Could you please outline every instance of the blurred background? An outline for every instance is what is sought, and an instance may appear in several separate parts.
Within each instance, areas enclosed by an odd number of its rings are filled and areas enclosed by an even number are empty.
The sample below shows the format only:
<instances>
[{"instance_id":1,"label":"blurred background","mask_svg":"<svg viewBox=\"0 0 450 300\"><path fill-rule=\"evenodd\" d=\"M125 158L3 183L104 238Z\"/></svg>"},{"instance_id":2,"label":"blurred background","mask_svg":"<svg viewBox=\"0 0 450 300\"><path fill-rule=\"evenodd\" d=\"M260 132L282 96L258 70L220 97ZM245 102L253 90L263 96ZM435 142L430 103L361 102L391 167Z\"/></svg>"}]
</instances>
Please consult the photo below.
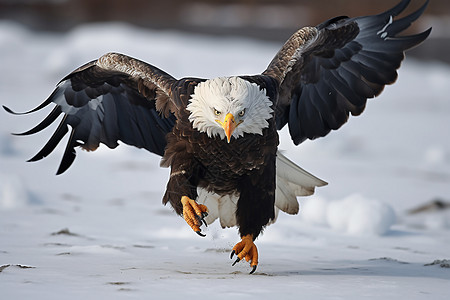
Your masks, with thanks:
<instances>
[{"instance_id":1,"label":"blurred background","mask_svg":"<svg viewBox=\"0 0 450 300\"><path fill-rule=\"evenodd\" d=\"M82 24L104 22L123 22L149 29L174 30L212 35L241 36L283 42L298 28L308 25L316 25L327 19L340 15L356 16L379 13L397 4L399 0L358 1L352 0L233 0L197 0L193 1L173 0L157 1L151 0L0 0L0 19L16 21L31 29L39 31L66 32ZM432 0L423 17L416 22L411 30L424 30L432 25L433 29L431 37L424 45L413 50L410 54L421 58L444 61L450 64L450 0ZM419 8L424 1L413 0L407 12Z\"/></svg>"}]
</instances>

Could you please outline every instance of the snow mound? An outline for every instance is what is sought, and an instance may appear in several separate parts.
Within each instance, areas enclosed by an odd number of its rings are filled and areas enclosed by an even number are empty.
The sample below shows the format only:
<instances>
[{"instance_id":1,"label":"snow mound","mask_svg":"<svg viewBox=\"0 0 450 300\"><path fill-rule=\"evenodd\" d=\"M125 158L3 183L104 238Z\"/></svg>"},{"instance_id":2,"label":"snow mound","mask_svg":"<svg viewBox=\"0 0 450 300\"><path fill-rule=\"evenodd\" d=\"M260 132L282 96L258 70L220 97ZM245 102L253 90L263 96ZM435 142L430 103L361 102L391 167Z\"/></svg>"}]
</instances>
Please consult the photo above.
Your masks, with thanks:
<instances>
[{"instance_id":1,"label":"snow mound","mask_svg":"<svg viewBox=\"0 0 450 300\"><path fill-rule=\"evenodd\" d=\"M391 206L378 200L368 199L358 194L355 194L340 200L331 201L318 197L313 197L304 203L301 215L306 222L314 224L328 226L334 230L354 235L383 235L387 233L396 220L395 212Z\"/></svg>"}]
</instances>

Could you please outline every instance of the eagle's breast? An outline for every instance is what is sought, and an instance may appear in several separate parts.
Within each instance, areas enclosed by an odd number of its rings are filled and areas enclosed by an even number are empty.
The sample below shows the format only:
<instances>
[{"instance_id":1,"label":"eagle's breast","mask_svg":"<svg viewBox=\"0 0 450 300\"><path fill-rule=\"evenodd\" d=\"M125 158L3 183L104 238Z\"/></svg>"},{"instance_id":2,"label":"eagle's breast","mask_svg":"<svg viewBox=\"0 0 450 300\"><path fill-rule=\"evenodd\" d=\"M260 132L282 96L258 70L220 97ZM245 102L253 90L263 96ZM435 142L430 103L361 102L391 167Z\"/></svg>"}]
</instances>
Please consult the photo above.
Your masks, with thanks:
<instances>
[{"instance_id":1,"label":"eagle's breast","mask_svg":"<svg viewBox=\"0 0 450 300\"><path fill-rule=\"evenodd\" d=\"M198 178L199 186L215 192L219 194L227 194L235 192L238 183L242 176L258 176L262 171L270 156L276 155L278 143L278 135L274 126L272 125L264 129L262 135L256 134L245 134L241 137L231 139L230 143L219 137L208 137L207 133L202 133L193 128L189 122L182 122L185 120L179 120L173 130L171 135L176 139L169 139L168 150L172 145L177 148L177 152L184 152L199 163L199 170L195 173Z\"/></svg>"}]
</instances>

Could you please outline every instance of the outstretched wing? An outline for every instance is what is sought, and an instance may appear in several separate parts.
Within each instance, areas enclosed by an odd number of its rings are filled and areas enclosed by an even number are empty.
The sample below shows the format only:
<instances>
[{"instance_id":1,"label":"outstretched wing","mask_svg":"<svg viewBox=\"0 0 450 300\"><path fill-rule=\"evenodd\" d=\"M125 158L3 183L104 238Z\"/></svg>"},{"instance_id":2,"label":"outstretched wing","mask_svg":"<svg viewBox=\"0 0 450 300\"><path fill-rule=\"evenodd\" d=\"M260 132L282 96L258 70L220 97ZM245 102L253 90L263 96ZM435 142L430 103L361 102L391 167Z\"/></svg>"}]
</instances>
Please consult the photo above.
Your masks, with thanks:
<instances>
[{"instance_id":1,"label":"outstretched wing","mask_svg":"<svg viewBox=\"0 0 450 300\"><path fill-rule=\"evenodd\" d=\"M313 139L327 135L331 131L339 128L349 119L349 114L358 115L363 112L368 98L372 98L380 94L385 85L393 83L397 77L397 71L404 56L404 51L418 45L430 34L431 28L419 34L407 36L397 36L422 14L427 5L428 1L418 10L403 18L394 20L409 4L410 0L404 0L390 10L378 15L353 18L337 17L315 27L305 27L296 32L286 43L263 73L278 80L280 87L280 96L275 110L278 130L288 124L291 136L296 145L307 139Z\"/></svg>"},{"instance_id":2,"label":"outstretched wing","mask_svg":"<svg viewBox=\"0 0 450 300\"><path fill-rule=\"evenodd\" d=\"M174 113L178 107L171 99L171 86L177 80L153 66L121 54L110 53L77 69L63 79L57 86L55 90L46 101L36 108L23 114L34 112L47 106L53 102L56 106L44 120L35 127L19 135L30 135L38 132L52 124L63 113L63 118L56 130L47 143L30 161L37 161L49 155L68 132L71 126L71 133L60 165L57 174L61 174L70 167L76 156L75 147L80 146L86 150L93 151L102 143L111 148L118 147L118 139L127 144L146 149L159 155L163 155L166 144L165 135L171 131L176 119ZM8 108L4 107L8 112L16 114Z\"/></svg>"}]
</instances>

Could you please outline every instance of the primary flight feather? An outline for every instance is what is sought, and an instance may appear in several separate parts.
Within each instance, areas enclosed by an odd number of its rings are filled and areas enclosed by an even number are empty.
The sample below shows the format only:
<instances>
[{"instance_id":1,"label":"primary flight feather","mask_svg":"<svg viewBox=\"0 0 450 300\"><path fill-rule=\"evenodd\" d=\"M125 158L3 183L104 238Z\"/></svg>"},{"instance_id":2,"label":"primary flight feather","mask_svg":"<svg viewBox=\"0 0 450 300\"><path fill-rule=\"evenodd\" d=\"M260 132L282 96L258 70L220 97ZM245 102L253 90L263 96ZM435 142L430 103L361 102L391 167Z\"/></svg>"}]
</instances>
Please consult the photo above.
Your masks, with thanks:
<instances>
[{"instance_id":1,"label":"primary flight feather","mask_svg":"<svg viewBox=\"0 0 450 300\"><path fill-rule=\"evenodd\" d=\"M36 127L18 135L29 135L40 131L50 125L63 113L63 119L45 146L29 161L36 161L48 156L70 130L70 136L57 175L65 172L75 159L77 145L92 152L102 143L111 148L117 147L119 140L162 156L161 166L171 168L163 203L170 203L176 212L181 215L195 232L203 236L200 228L218 218L223 227L237 226L242 240L233 248L231 256L237 255L235 263L245 258L251 265L253 274L258 264L258 252L254 242L265 226L275 221L278 209L293 215L299 211L297 196L312 195L315 187L327 184L303 170L278 152L278 131L287 125L293 142L297 145L307 139L322 137L346 123L350 115L358 115L363 112L367 99L379 95L385 86L394 82L405 51L427 39L431 29L415 35L399 36L426 8L428 1L416 11L402 18L396 18L408 5L410 1L404 0L393 8L378 15L352 18L340 17L329 20L315 27L305 27L293 34L261 75L222 77L211 79L188 78L178 79L149 64L122 54L109 53L77 69L62 79L48 99L38 107L26 113L34 112L52 103L57 104L49 115Z\"/></svg>"}]
</instances>

